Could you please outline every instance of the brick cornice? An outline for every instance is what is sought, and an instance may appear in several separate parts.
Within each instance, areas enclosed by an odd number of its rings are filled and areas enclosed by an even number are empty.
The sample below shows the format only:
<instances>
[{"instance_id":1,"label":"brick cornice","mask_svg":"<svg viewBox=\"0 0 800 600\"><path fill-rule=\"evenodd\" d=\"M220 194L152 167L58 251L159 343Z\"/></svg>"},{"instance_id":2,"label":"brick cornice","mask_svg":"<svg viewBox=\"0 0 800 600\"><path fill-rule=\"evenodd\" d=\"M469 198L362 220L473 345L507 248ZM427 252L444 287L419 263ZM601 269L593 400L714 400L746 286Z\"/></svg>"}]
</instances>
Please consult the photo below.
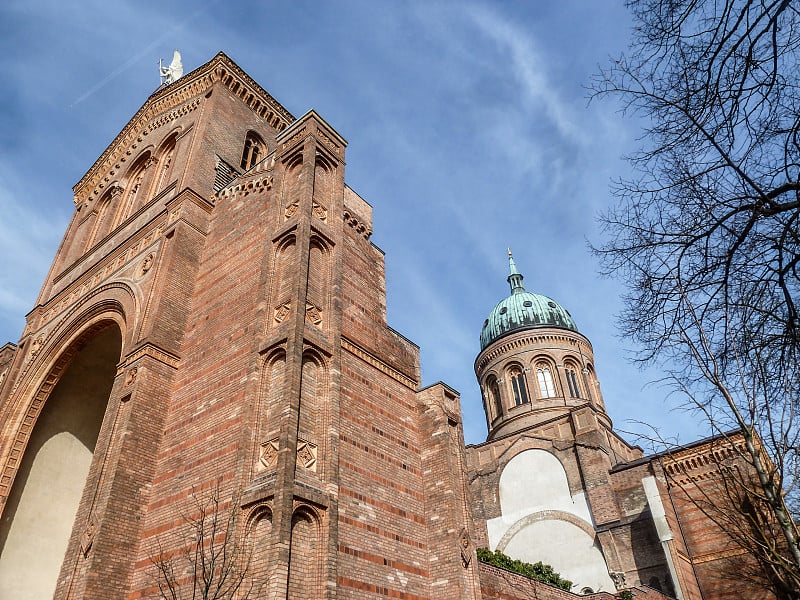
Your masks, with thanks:
<instances>
[{"instance_id":1,"label":"brick cornice","mask_svg":"<svg viewBox=\"0 0 800 600\"><path fill-rule=\"evenodd\" d=\"M372 227L359 219L354 212L345 207L343 217L345 224L352 228L357 234L367 240L368 240L372 234Z\"/></svg>"},{"instance_id":2,"label":"brick cornice","mask_svg":"<svg viewBox=\"0 0 800 600\"><path fill-rule=\"evenodd\" d=\"M720 465L736 460L747 453L743 438L739 435L726 439L715 440L707 444L672 453L663 458L663 467L668 477L668 482L680 486L704 480L718 478L720 474Z\"/></svg>"},{"instance_id":3,"label":"brick cornice","mask_svg":"<svg viewBox=\"0 0 800 600\"><path fill-rule=\"evenodd\" d=\"M148 357L172 368L177 368L180 363L180 357L161 348L152 343L148 342L135 349L125 357L123 361L118 365L117 374L121 373L129 366L144 357Z\"/></svg>"},{"instance_id":4,"label":"brick cornice","mask_svg":"<svg viewBox=\"0 0 800 600\"><path fill-rule=\"evenodd\" d=\"M366 350L342 336L341 341L342 348L381 371L393 379L412 390L416 391L418 387L418 382L402 373L381 360Z\"/></svg>"},{"instance_id":5,"label":"brick cornice","mask_svg":"<svg viewBox=\"0 0 800 600\"><path fill-rule=\"evenodd\" d=\"M491 344L478 355L475 362L475 370L478 374L490 363L496 359L514 350L521 349L532 350L547 342L555 342L581 345L589 355L593 355L591 343L580 333L563 330L538 328L540 330L532 329L512 333Z\"/></svg>"},{"instance_id":6,"label":"brick cornice","mask_svg":"<svg viewBox=\"0 0 800 600\"><path fill-rule=\"evenodd\" d=\"M202 103L202 98L213 85L219 82L245 101L252 110L264 118L280 132L296 119L289 112L227 56L221 51L210 61L179 79L174 83L156 90L148 99L74 187L74 201L77 206L88 200L90 195L98 195L102 187L102 180L109 170L119 162L123 162L150 132L169 122L174 118L195 110Z\"/></svg>"}]
</instances>

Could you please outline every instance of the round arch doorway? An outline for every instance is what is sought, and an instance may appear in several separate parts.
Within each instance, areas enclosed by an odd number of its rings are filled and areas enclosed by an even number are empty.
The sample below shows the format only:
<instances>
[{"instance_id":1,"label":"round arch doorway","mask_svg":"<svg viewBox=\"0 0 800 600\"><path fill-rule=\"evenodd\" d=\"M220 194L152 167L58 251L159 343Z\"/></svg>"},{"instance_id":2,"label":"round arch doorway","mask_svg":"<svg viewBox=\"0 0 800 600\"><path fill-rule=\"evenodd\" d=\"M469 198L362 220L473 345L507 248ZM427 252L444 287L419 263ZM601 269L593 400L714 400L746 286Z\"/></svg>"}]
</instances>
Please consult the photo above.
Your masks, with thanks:
<instances>
[{"instance_id":1,"label":"round arch doorway","mask_svg":"<svg viewBox=\"0 0 800 600\"><path fill-rule=\"evenodd\" d=\"M120 329L116 324L110 322L108 327L74 342L81 346L47 399L29 440L0 523L0 597L24 600L52 597L83 492L121 354L122 340Z\"/></svg>"}]
</instances>

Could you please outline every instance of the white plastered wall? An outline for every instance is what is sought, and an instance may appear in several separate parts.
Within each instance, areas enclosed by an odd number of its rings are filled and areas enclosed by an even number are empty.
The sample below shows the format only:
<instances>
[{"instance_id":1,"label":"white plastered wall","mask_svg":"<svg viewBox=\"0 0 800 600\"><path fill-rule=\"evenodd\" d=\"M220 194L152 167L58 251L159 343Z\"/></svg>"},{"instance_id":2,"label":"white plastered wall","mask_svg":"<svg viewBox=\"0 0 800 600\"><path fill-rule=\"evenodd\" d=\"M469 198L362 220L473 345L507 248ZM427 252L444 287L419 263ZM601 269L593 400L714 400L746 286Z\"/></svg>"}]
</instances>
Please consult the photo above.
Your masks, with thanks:
<instances>
[{"instance_id":1,"label":"white plastered wall","mask_svg":"<svg viewBox=\"0 0 800 600\"><path fill-rule=\"evenodd\" d=\"M46 440L34 457L20 496L18 508L10 524L0 560L0 598L29 599L51 598L55 591L57 577L65 554L73 523L93 454L70 432L60 432Z\"/></svg>"},{"instance_id":2,"label":"white plastered wall","mask_svg":"<svg viewBox=\"0 0 800 600\"><path fill-rule=\"evenodd\" d=\"M589 531L594 532L592 517L584 492L571 493L564 467L554 455L544 450L525 450L511 459L501 474L499 488L501 516L487 521L490 549L497 549L514 558L534 563L540 561L550 565L565 578L573 582L573 592L589 587L594 591L615 591L615 587L608 573L608 569L601 551ZM553 513L565 513L569 520L556 517Z\"/></svg>"}]
</instances>

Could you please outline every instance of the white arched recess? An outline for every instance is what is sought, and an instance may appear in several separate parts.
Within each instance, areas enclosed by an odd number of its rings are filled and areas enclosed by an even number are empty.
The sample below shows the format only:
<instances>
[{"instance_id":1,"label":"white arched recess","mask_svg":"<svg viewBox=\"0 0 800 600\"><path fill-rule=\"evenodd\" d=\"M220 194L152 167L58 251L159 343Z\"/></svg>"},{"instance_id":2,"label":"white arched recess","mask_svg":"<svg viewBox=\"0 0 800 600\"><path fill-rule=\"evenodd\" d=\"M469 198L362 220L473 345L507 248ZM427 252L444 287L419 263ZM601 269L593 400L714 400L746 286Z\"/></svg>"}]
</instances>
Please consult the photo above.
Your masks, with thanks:
<instances>
[{"instance_id":1,"label":"white arched recess","mask_svg":"<svg viewBox=\"0 0 800 600\"><path fill-rule=\"evenodd\" d=\"M593 522L584 492L571 493L564 467L554 455L544 450L530 449L519 453L508 462L501 475L499 485L501 516L487 521L490 547L517 559L533 563L540 561L551 565L564 578L573 582L573 591L589 587L595 591L616 591L608 572L608 568L594 535Z\"/></svg>"},{"instance_id":2,"label":"white arched recess","mask_svg":"<svg viewBox=\"0 0 800 600\"><path fill-rule=\"evenodd\" d=\"M109 319L107 326L72 343L83 345L75 354L47 398L29 439L0 522L0 597L18 600L36 600L53 596L86 481L120 357L122 341L119 325Z\"/></svg>"}]
</instances>

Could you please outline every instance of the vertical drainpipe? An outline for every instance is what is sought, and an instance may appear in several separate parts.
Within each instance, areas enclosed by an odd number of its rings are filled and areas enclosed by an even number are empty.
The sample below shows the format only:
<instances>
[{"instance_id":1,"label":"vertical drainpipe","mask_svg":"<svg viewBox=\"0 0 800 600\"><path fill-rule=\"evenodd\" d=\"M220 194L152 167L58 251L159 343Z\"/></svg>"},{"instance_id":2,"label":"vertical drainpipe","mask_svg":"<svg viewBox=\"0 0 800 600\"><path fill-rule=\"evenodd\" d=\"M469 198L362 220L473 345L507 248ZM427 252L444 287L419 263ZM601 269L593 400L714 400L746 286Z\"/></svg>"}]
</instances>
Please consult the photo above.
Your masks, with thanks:
<instances>
[{"instance_id":1,"label":"vertical drainpipe","mask_svg":"<svg viewBox=\"0 0 800 600\"><path fill-rule=\"evenodd\" d=\"M674 538L666 518L666 514L657 486L656 480L654 476L647 476L642 479L642 483L651 513L666 559L669 571L674 584L677 600L683 600L683 594L669 545Z\"/></svg>"}]
</instances>

